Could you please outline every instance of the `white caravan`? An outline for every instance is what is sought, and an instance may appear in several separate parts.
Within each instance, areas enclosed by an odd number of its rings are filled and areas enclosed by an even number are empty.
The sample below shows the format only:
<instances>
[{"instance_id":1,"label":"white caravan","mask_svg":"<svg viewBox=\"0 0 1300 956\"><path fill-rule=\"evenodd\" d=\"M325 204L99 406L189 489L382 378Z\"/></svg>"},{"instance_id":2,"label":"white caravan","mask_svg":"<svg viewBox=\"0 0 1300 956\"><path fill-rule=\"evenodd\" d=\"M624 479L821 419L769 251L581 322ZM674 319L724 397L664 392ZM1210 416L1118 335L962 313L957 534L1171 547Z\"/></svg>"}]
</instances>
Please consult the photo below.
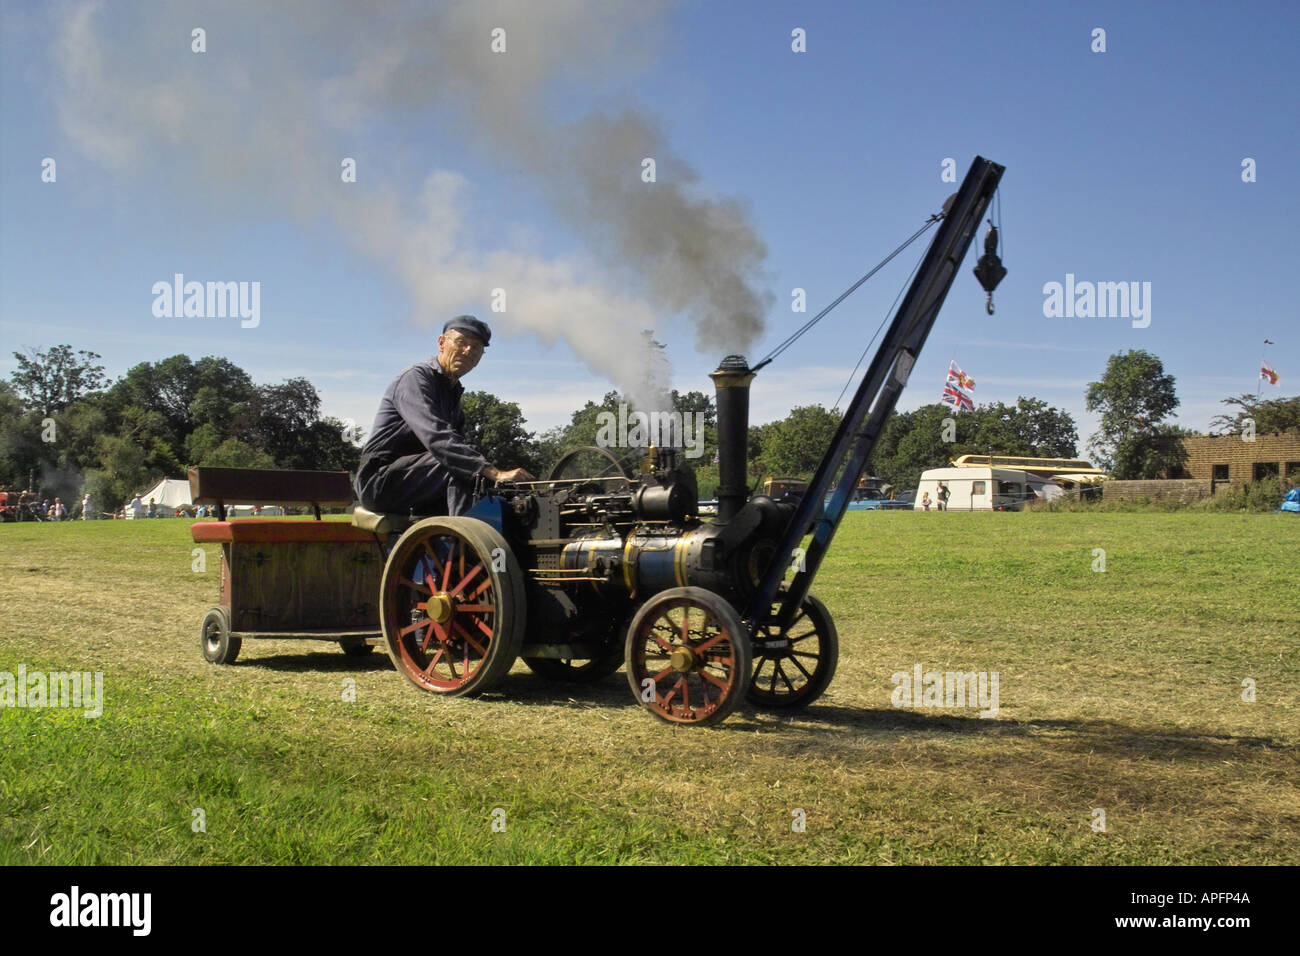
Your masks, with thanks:
<instances>
[{"instance_id":1,"label":"white caravan","mask_svg":"<svg viewBox=\"0 0 1300 956\"><path fill-rule=\"evenodd\" d=\"M937 511L939 507L938 487L941 482L948 487L949 496L946 507L949 511L966 511L1021 510L1026 501L1037 497L1031 484L1042 480L1021 470L1007 468L966 466L933 469L923 472L916 491L914 510L926 510L923 504L924 496L929 493L929 511Z\"/></svg>"}]
</instances>

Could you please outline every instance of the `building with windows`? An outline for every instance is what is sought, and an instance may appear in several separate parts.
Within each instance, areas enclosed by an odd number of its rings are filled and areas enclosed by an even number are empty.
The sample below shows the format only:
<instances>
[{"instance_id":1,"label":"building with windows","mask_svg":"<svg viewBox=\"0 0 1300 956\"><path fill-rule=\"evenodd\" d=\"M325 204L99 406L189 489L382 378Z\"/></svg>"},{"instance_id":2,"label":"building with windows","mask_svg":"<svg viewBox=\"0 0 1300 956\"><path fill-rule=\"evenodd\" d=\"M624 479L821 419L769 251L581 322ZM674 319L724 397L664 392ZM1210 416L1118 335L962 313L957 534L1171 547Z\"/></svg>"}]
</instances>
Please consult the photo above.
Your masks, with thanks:
<instances>
[{"instance_id":1,"label":"building with windows","mask_svg":"<svg viewBox=\"0 0 1300 956\"><path fill-rule=\"evenodd\" d=\"M1184 468L1189 477L1233 484L1242 484L1273 476L1300 482L1300 429L1283 432L1246 436L1239 434L1216 436L1199 435L1184 437L1183 444L1187 455Z\"/></svg>"}]
</instances>

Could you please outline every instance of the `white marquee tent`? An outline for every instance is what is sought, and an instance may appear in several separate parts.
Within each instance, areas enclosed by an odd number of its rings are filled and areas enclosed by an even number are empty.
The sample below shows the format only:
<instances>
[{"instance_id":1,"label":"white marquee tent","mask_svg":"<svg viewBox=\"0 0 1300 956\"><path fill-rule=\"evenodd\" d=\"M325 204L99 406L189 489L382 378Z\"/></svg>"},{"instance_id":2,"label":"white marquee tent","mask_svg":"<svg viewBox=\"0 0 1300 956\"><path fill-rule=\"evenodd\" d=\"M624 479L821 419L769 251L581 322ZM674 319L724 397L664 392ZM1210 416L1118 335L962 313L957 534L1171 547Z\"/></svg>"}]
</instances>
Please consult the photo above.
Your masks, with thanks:
<instances>
[{"instance_id":1,"label":"white marquee tent","mask_svg":"<svg viewBox=\"0 0 1300 956\"><path fill-rule=\"evenodd\" d=\"M179 507L193 508L193 502L189 483L187 479L170 479L164 478L151 488L139 495L143 507L138 514L133 513L129 502L126 509L126 518L145 517L150 500L154 500L156 508L169 518ZM227 505L228 516L251 516L253 512L253 504ZM277 506L264 506L261 511L262 516L277 516L285 514L283 509Z\"/></svg>"},{"instance_id":2,"label":"white marquee tent","mask_svg":"<svg viewBox=\"0 0 1300 956\"><path fill-rule=\"evenodd\" d=\"M164 478L151 488L139 495L142 503L146 510L152 498L158 507L165 507L173 510L179 507L188 507L193 504L188 479L170 479ZM128 504L128 515L130 515L130 508Z\"/></svg>"}]
</instances>

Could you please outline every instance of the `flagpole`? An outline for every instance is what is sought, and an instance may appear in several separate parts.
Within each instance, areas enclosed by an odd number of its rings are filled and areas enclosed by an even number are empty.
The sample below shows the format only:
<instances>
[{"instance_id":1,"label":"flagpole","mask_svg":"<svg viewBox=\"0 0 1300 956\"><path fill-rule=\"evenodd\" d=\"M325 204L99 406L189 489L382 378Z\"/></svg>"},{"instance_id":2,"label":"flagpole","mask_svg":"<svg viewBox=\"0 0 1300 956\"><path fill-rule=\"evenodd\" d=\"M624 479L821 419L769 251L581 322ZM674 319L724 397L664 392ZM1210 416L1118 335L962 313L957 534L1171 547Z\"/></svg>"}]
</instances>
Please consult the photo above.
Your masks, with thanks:
<instances>
[{"instance_id":1,"label":"flagpole","mask_svg":"<svg viewBox=\"0 0 1300 956\"><path fill-rule=\"evenodd\" d=\"M1265 365L1265 359L1267 346L1273 342L1266 338L1261 349L1261 355L1260 370L1258 374L1256 398L1258 403L1262 388L1262 382L1264 378L1263 369Z\"/></svg>"}]
</instances>

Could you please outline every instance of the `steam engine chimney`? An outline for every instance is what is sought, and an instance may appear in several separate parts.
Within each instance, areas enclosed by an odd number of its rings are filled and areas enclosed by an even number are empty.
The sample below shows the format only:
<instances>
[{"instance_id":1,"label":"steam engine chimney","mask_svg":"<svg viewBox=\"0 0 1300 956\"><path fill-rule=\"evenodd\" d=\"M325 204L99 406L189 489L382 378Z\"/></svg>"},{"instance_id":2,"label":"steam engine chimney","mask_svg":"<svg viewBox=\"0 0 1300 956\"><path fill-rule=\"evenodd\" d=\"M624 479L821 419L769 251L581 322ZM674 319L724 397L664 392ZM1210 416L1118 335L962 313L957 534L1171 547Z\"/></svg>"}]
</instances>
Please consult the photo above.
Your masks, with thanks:
<instances>
[{"instance_id":1,"label":"steam engine chimney","mask_svg":"<svg viewBox=\"0 0 1300 956\"><path fill-rule=\"evenodd\" d=\"M729 355L722 360L719 367L709 375L715 383L719 450L718 518L720 522L729 521L748 501L747 454L749 388L754 375L743 355Z\"/></svg>"}]
</instances>

